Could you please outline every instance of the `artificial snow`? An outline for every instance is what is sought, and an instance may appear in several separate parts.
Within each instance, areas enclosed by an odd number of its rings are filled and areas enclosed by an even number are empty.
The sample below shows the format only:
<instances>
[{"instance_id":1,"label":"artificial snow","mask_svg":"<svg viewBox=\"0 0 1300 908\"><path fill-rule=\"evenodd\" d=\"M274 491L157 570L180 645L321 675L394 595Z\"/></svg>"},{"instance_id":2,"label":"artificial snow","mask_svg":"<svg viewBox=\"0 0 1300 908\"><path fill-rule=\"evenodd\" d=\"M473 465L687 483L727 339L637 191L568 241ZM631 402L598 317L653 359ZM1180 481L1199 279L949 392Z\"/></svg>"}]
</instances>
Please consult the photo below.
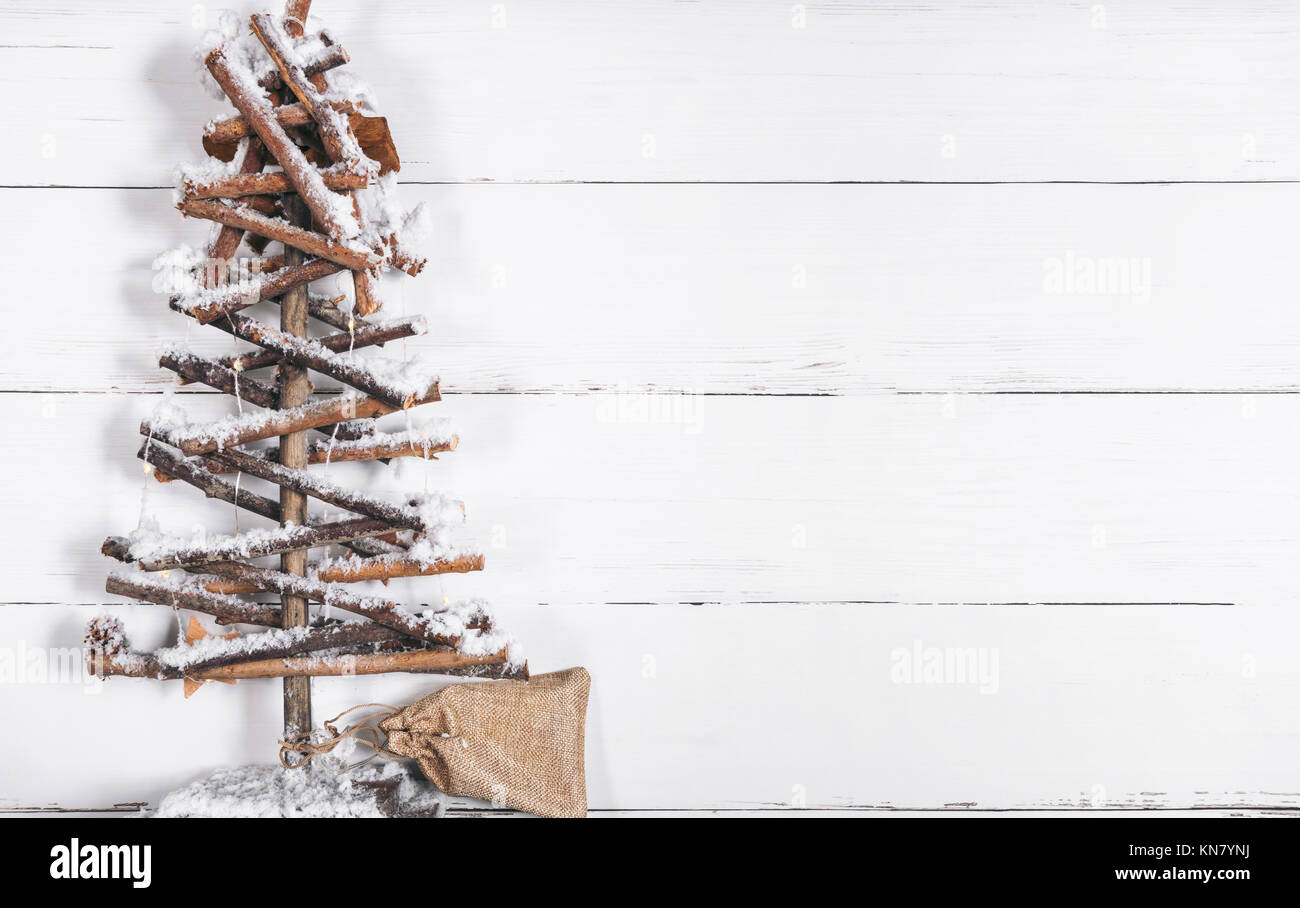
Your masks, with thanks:
<instances>
[{"instance_id":1,"label":"artificial snow","mask_svg":"<svg viewBox=\"0 0 1300 908\"><path fill-rule=\"evenodd\" d=\"M377 761L349 770L347 761L364 759L371 751L346 739L330 754L314 758L308 767L291 770L279 766L259 765L220 769L203 779L164 795L154 816L161 818L194 817L382 817L374 791L353 788L353 781L380 781L395 778L400 779L397 801L404 813L430 815L443 809L442 795L429 783L416 777L400 763Z\"/></svg>"}]
</instances>

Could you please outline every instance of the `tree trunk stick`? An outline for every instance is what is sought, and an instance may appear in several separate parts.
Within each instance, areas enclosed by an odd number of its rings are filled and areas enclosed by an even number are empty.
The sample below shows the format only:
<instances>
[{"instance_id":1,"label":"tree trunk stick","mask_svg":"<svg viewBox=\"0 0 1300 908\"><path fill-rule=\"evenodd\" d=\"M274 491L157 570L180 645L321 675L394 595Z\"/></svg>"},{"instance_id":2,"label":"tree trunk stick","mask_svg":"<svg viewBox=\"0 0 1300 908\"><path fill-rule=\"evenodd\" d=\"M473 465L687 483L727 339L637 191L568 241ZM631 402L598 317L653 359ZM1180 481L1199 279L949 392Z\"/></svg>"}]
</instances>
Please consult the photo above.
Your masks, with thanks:
<instances>
[{"instance_id":1,"label":"tree trunk stick","mask_svg":"<svg viewBox=\"0 0 1300 908\"><path fill-rule=\"evenodd\" d=\"M310 681L304 678L285 678L283 686L284 720L286 739L312 729ZM281 298L281 331L292 337L306 337L308 333L307 287L300 284ZM299 364L286 361L280 365L280 408L286 409L305 405L311 389L307 371ZM281 526L292 524L303 527L307 522L307 497L297 490L281 485L280 492ZM280 436L280 457L285 469L305 470L307 437L305 431L300 430ZM281 588L282 627L305 626L310 620L305 596ZM307 564L307 550L294 550L281 554L281 570L287 575L304 576ZM285 211L293 225L305 223L309 216L302 200L284 196ZM303 253L296 247L285 244L286 265L302 264Z\"/></svg>"}]
</instances>

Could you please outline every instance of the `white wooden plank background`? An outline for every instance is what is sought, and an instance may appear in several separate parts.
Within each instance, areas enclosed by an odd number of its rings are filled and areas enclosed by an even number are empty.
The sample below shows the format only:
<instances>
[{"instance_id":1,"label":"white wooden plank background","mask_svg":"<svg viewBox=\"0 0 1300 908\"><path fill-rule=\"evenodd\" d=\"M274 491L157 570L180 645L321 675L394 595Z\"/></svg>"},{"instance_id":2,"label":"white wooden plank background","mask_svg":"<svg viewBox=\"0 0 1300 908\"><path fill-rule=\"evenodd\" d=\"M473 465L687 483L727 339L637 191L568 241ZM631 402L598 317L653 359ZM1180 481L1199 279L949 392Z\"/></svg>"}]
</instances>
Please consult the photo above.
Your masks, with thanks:
<instances>
[{"instance_id":1,"label":"white wooden plank background","mask_svg":"<svg viewBox=\"0 0 1300 908\"><path fill-rule=\"evenodd\" d=\"M751 3L597 2L336 2L318 14L343 43L396 122L406 179L423 181L1152 180L1293 179L1300 175L1300 117L1293 90L1300 72L1300 10L1284 0L1111 3L1008 1L986 4ZM11 0L3 4L0 80L9 88L45 87L9 95L14 137L0 148L0 166L31 184L156 185L166 182L174 162L199 154L195 126L223 109L196 93L189 48L217 20L218 5L164 2L76 3L53 7Z\"/></svg>"},{"instance_id":2,"label":"white wooden plank background","mask_svg":"<svg viewBox=\"0 0 1300 908\"><path fill-rule=\"evenodd\" d=\"M687 391L697 393L812 393L1109 390L1294 390L1300 382L1293 360L1300 337L1300 307L1286 304L1294 281L1293 238L1300 230L1300 195L1295 184L1150 186L410 186L405 196L430 205L437 265L415 280L390 281L387 298L394 311L421 311L436 317L436 330L406 348L435 357L452 391ZM171 216L169 191L0 189L0 204L27 214L0 227L3 246L25 270L49 261L48 237L57 233L79 250L79 263L57 304L77 312L53 334L46 306L15 306L0 344L0 383L14 390L157 390L172 386L175 376L155 368L157 346L185 335L187 319L156 304L150 262L163 247L205 241L208 225ZM1052 281L1067 262L1111 264L1136 280L1092 289ZM196 329L190 332L196 350L227 353L234 342L221 331ZM34 369L24 354L61 355L71 351L77 356L77 370Z\"/></svg>"},{"instance_id":3,"label":"white wooden plank background","mask_svg":"<svg viewBox=\"0 0 1300 908\"><path fill-rule=\"evenodd\" d=\"M1186 4L996 4L923 10L855 4L318 3L318 9L380 94L404 158L405 199L432 207L434 260L422 278L386 287L391 310L430 314L431 336L398 348L438 359L463 445L437 463L387 470L348 465L336 474L383 492L426 482L461 494L489 555L484 574L391 585L406 602L485 594L526 641L535 671L585 664L595 676L587 749L591 803L596 812L840 810L1189 810L1267 813L1300 810L1296 583L1300 319L1292 300L1296 185L1300 168L1300 13L1286 3ZM206 235L170 209L169 167L198 154L198 124L222 110L198 88L187 52L216 8L156 2L0 5L0 77L4 90L0 250L10 300L0 341L0 387L10 422L0 441L9 536L0 550L0 648L76 646L86 618L106 607L99 541L136 523L143 489L171 528L234 526L231 508L143 480L134 426L169 384L152 351L188 330L149 289L151 259L162 248ZM0 685L0 722L37 734L10 737L0 751L0 809L90 810L146 802L220 764L270 760L280 712L276 685L209 688L187 703L175 689L119 680L91 691L78 684ZM997 654L996 693L963 684L894 684L894 651L917 643ZM429 677L320 680L317 710L420 695ZM1051 284L1065 262L1131 268L1150 283L1090 290ZM166 642L173 618L150 607L115 604L141 646ZM198 350L233 350L228 336L193 328ZM199 413L230 406L212 394L179 396ZM1195 185L1045 185L1050 181Z\"/></svg>"}]
</instances>

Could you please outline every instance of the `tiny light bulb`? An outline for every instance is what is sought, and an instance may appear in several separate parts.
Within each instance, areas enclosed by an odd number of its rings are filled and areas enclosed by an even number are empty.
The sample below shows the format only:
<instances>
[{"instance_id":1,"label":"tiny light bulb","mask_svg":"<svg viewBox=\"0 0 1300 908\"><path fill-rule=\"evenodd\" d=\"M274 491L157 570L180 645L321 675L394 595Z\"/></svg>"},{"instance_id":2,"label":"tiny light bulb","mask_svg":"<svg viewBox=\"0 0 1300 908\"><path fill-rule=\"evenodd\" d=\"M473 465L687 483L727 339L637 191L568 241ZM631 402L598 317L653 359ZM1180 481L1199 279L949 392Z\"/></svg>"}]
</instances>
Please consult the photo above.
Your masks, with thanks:
<instances>
[{"instance_id":1,"label":"tiny light bulb","mask_svg":"<svg viewBox=\"0 0 1300 908\"><path fill-rule=\"evenodd\" d=\"M443 597L443 602L444 606L450 605L449 604L449 598L446 596Z\"/></svg>"},{"instance_id":2,"label":"tiny light bulb","mask_svg":"<svg viewBox=\"0 0 1300 908\"><path fill-rule=\"evenodd\" d=\"M152 464L146 463L143 466L143 471L145 475L151 475L154 469Z\"/></svg>"},{"instance_id":3,"label":"tiny light bulb","mask_svg":"<svg viewBox=\"0 0 1300 908\"><path fill-rule=\"evenodd\" d=\"M168 570L164 570L161 572L161 576L166 580L169 576L170 572Z\"/></svg>"},{"instance_id":4,"label":"tiny light bulb","mask_svg":"<svg viewBox=\"0 0 1300 908\"><path fill-rule=\"evenodd\" d=\"M355 321L351 316L348 320L348 330L353 333L355 326Z\"/></svg>"},{"instance_id":5,"label":"tiny light bulb","mask_svg":"<svg viewBox=\"0 0 1300 908\"><path fill-rule=\"evenodd\" d=\"M232 369L236 372L242 371L242 360L236 359L232 364Z\"/></svg>"}]
</instances>

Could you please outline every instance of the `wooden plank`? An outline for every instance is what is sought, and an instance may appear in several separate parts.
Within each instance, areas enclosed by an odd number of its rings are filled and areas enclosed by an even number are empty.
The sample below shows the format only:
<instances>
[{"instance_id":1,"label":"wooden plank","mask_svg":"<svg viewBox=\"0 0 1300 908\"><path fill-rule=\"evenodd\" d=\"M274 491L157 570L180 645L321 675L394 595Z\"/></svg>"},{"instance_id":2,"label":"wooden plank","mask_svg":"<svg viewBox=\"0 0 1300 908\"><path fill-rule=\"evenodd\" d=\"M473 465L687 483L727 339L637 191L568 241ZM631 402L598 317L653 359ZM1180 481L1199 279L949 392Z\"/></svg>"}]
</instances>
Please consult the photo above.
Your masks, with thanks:
<instances>
[{"instance_id":1,"label":"wooden plank","mask_svg":"<svg viewBox=\"0 0 1300 908\"><path fill-rule=\"evenodd\" d=\"M512 186L404 187L404 201L431 205L438 262L416 281L395 277L382 288L386 315L427 315L433 328L427 337L385 345L384 356L432 356L451 391L640 392L851 394L903 391L1296 390L1300 308L1289 304L1291 238L1300 232L1300 186L1100 186L863 187L859 186ZM47 237L60 235L81 250L82 264L61 283L61 298L77 305L78 319L52 319L45 305L14 306L0 335L0 390L135 390L173 387L176 377L156 367L158 345L187 338L197 352L216 358L245 348L221 332L190 325L151 290L153 255L180 242L203 243L204 227L177 222L164 191L0 190L0 204L26 213L0 225L0 244L17 300L48 298L48 275L67 271ZM77 370L50 370L52 357L75 356ZM329 295L349 289L345 276L320 283ZM1085 285L1089 267L1110 283ZM272 322L273 307L249 311Z\"/></svg>"},{"instance_id":2,"label":"wooden plank","mask_svg":"<svg viewBox=\"0 0 1300 908\"><path fill-rule=\"evenodd\" d=\"M389 469L354 463L330 465L328 479L392 500L424 484L468 502L468 523L487 558L484 573L393 581L385 592L403 602L482 596L501 602L934 602L1233 603L1260 606L1289 601L1300 526L1290 503L1300 490L1291 444L1300 416L1300 396L1041 395L659 398L660 411L611 409L604 396L473 395L450 398L442 406L463 439L455 456L426 463L406 457ZM24 430L0 438L0 464L12 478L7 506L25 515L22 538L0 548L0 601L101 601L103 536L132 529L144 489L165 530L188 535L193 526L233 533L236 513L226 502L205 500L186 484L145 482L130 433L153 399L136 396L9 395L9 417ZM197 412L231 403L209 395L184 398ZM74 427L77 438L98 439L93 450L65 444ZM241 527L268 525L264 518L244 514ZM70 509L84 517L71 524L59 516ZM33 562L32 550L60 554Z\"/></svg>"},{"instance_id":3,"label":"wooden plank","mask_svg":"<svg viewBox=\"0 0 1300 908\"><path fill-rule=\"evenodd\" d=\"M369 2L338 0L322 16L353 57L349 68L373 85L401 149L403 179L426 181L777 181L1228 180L1295 179L1300 175L1300 131L1292 96L1300 73L1300 8L1273 0L1175 3L939 6L779 4L760 7L744 0L698 4L637 0L612 8L595 0L507 5L389 2L378 15ZM11 139L0 150L0 168L21 185L163 185L174 162L198 157L200 124L231 109L202 94L187 50L214 21L216 9L201 5L179 11L156 0L49 7L9 0L0 5L0 82L42 84L43 92L14 92L5 111Z\"/></svg>"},{"instance_id":4,"label":"wooden plank","mask_svg":"<svg viewBox=\"0 0 1300 908\"><path fill-rule=\"evenodd\" d=\"M1291 648L1296 619L1280 609L948 609L805 606L591 608L514 602L503 616L530 646L538 671L584 664L595 678L588 718L588 789L594 809L1111 810L1164 809L1296 810L1300 805L1293 778L1300 742L1293 715L1300 684ZM209 688L187 702L176 689L136 680L50 682L10 687L7 718L31 730L71 724L87 737L117 743L99 750L100 772L79 772L76 751L16 749L6 758L4 796L12 806L149 801L218 767L262 761L281 729L279 686L265 683ZM63 607L0 605L0 639L29 665L54 658L45 648L77 645L81 623L103 606ZM897 677L895 652L917 644L983 651L997 657L996 687ZM444 682L427 676L321 679L314 688L315 707L327 716L364 701L411 702ZM177 624L168 610L136 604L120 608L135 645L150 646L169 640ZM122 722L144 716L137 735L121 736Z\"/></svg>"}]
</instances>

